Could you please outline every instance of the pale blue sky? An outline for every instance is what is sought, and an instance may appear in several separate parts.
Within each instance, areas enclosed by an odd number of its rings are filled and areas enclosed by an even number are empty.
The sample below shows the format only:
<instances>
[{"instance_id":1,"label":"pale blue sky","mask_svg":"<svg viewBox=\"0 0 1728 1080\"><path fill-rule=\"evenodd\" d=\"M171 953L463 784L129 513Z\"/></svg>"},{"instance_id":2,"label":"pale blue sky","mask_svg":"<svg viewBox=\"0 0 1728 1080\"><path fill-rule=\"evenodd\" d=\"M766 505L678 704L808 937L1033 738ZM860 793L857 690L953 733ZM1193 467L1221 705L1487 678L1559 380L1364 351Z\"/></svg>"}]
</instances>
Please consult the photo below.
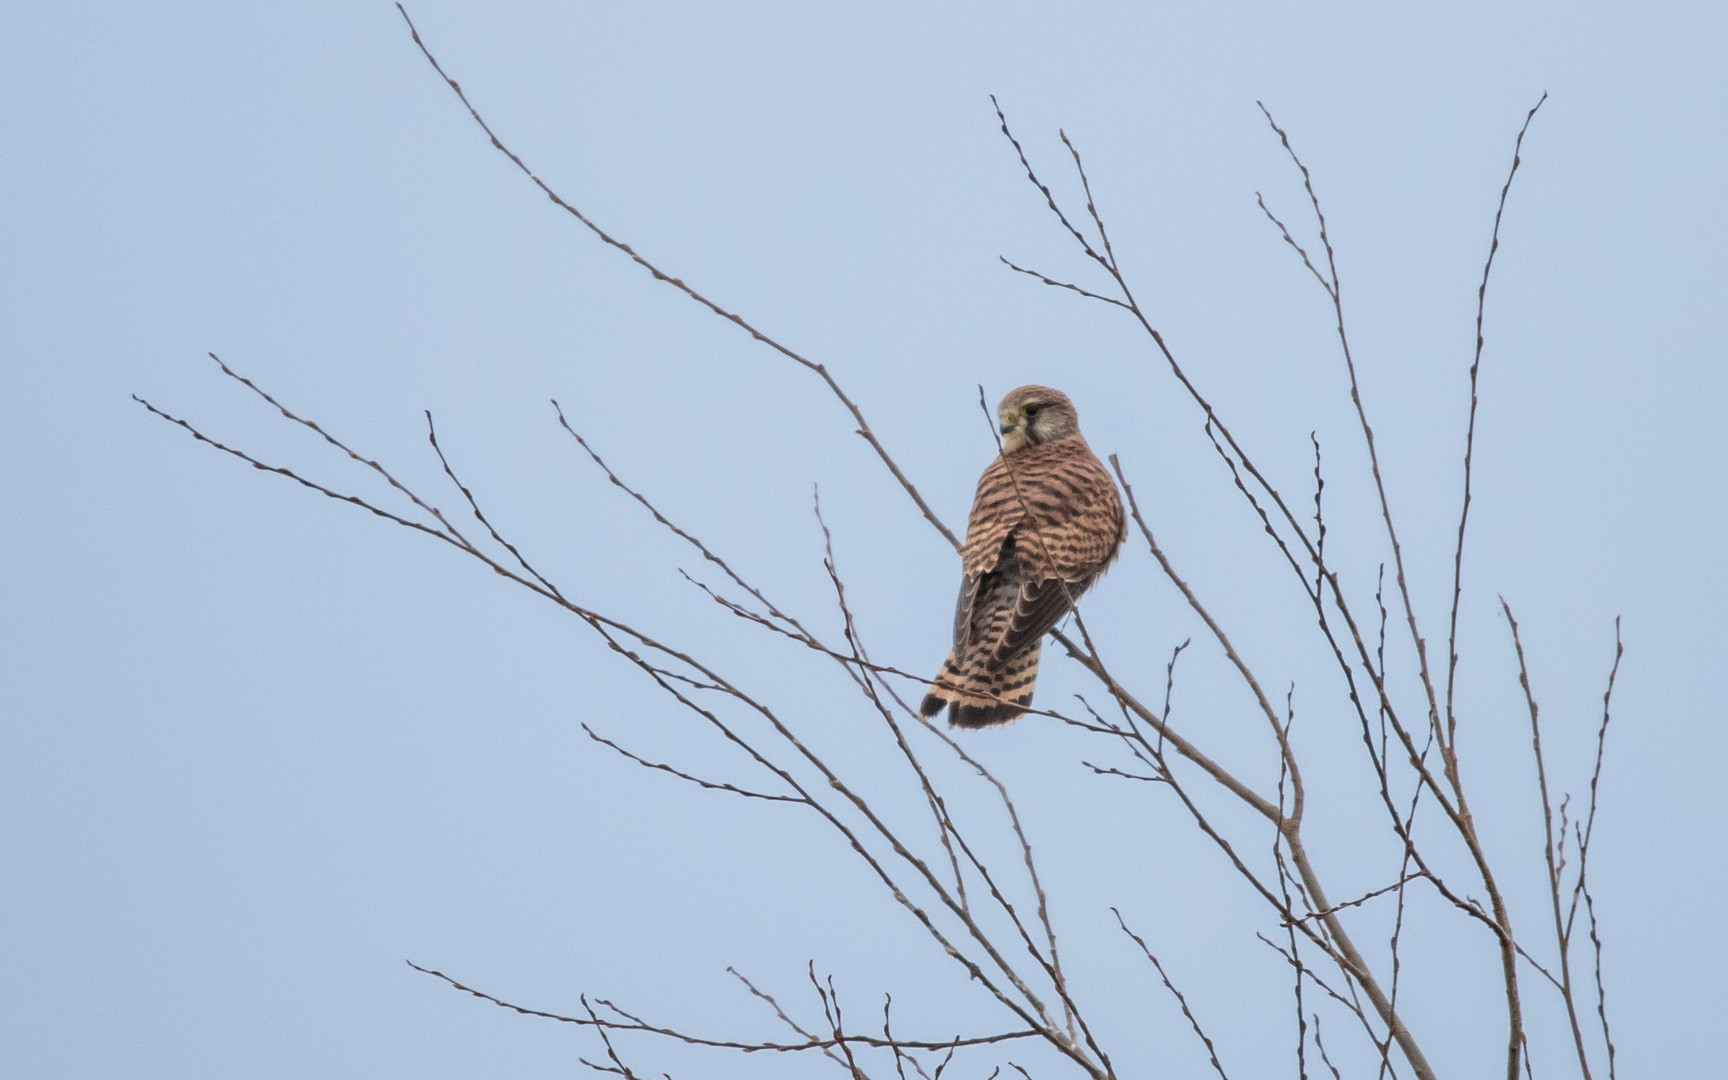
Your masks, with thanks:
<instances>
[{"instance_id":1,"label":"pale blue sky","mask_svg":"<svg viewBox=\"0 0 1728 1080\"><path fill-rule=\"evenodd\" d=\"M416 52L391 4L13 4L0 35L0 262L4 560L0 585L0 1074L23 1077L569 1076L597 1047L569 1028L501 1013L408 970L409 958L534 1006L571 1012L583 991L704 1031L766 1029L727 964L798 1001L809 958L866 1006L881 994L985 1026L991 1015L829 837L797 817L651 776L588 741L579 723L686 766L738 779L738 764L572 620L439 546L200 448L132 403L134 392L262 455L381 499L387 493L219 376L209 350L417 483L438 488L420 410L510 533L581 601L723 658L867 768L881 750L832 678L733 628L676 575L691 559L572 452L547 398L629 478L798 612L833 629L809 487L818 482L864 633L881 660L923 671L939 662L951 610L955 559L887 478L818 381L653 280L560 214L491 148ZM1255 208L1255 192L1306 230L1301 187L1254 103L1263 100L1297 140L1330 216L1362 376L1431 639L1442 638L1477 279L1518 123L1545 90L1509 206L1488 306L1477 485L1464 611L1466 744L1492 840L1518 867L1523 926L1541 926L1526 730L1496 596L1515 605L1566 787L1582 777L1618 614L1626 641L1594 863L1622 1074L1697 1077L1720 1065L1713 1029L1728 1012L1722 872L1728 496L1727 15L1713 4L1192 5L418 4L409 7L439 58L539 175L642 252L831 369L941 515L957 527L991 447L975 395L1037 380L1069 391L1096 450L1119 453L1166 542L1279 688L1291 682L1317 775L1360 781L1346 717L1300 636L1311 631L1168 376L1122 317L1006 271L997 255L1091 282L995 130L994 92L1046 173L1071 194L1056 128L1079 142L1121 260L1166 337L1283 483L1305 498L1310 429L1325 442L1337 543L1372 589L1361 462L1324 299ZM1288 1075L1286 985L1252 937L1269 922L1158 797L1090 779L1074 736L1029 720L976 740L1018 791L1065 899L1077 964L1117 954L1110 903L1148 931L1244 1076ZM1197 627L1134 545L1086 608L1154 692L1169 648ZM1099 966L1093 985L1128 1068L1195 1076L1206 1066L1144 971ZM1257 777L1270 759L1198 640L1177 716ZM1499 1035L1475 985L1437 959L1431 984L1460 994L1455 1026L1429 1036L1452 1075L1480 1075ZM653 1076L805 1074L781 1061L665 1058L643 1045L635 1062ZM1040 700L1065 701L1084 681L1052 660ZM1477 964L1492 954L1437 936L1421 955Z\"/></svg>"}]
</instances>

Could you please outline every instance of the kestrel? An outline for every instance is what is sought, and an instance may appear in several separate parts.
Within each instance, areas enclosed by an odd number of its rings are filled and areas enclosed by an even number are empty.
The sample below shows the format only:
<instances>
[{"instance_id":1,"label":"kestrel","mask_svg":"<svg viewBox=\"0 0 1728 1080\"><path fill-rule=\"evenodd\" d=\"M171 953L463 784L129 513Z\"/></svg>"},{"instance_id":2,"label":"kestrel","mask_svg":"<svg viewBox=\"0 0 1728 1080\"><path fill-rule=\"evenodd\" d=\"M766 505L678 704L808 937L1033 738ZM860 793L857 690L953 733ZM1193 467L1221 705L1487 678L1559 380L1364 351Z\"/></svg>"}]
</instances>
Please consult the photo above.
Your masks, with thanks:
<instances>
[{"instance_id":1,"label":"kestrel","mask_svg":"<svg viewBox=\"0 0 1728 1080\"><path fill-rule=\"evenodd\" d=\"M983 471L970 515L963 552L963 578L955 614L953 647L920 707L923 715L932 717L947 705L952 725L985 728L1020 716L1031 704L1043 638L1113 561L1126 534L1125 516L1114 483L1079 432L1076 412L1066 395L1048 387L1028 385L1009 392L998 407L1002 437L1001 454Z\"/></svg>"}]
</instances>

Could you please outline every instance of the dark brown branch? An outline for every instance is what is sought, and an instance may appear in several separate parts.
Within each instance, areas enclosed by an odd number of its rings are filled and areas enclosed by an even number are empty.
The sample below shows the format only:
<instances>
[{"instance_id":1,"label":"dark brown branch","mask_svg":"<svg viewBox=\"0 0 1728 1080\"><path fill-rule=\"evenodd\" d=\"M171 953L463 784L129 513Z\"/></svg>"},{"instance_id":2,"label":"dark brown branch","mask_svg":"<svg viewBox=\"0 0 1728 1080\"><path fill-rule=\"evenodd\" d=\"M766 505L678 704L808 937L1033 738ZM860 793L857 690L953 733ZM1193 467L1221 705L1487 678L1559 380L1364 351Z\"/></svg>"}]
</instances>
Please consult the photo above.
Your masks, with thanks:
<instances>
[{"instance_id":1,"label":"dark brown branch","mask_svg":"<svg viewBox=\"0 0 1728 1080\"><path fill-rule=\"evenodd\" d=\"M1363 905L1369 901L1400 889L1410 882L1421 878L1425 875L1419 873L1403 875L1399 881L1387 886L1374 890L1354 899L1338 903L1324 910L1310 912L1297 921L1304 921L1324 917L1343 910Z\"/></svg>"},{"instance_id":2,"label":"dark brown branch","mask_svg":"<svg viewBox=\"0 0 1728 1080\"><path fill-rule=\"evenodd\" d=\"M837 1048L843 1044L886 1049L888 1041L872 1035L848 1034L837 1038L813 1036L800 1043L752 1042L705 1038L635 1019L618 1022L591 1014L587 1019L517 1005L465 984L441 972L407 961L408 966L424 974L432 976L465 993L518 1014L615 1032L633 1031L656 1035L696 1046L736 1050L748 1053L763 1052L789 1053ZM943 1051L955 1046L964 1047L987 1045L1043 1036L1039 1031L1023 1030L937 1041L896 1039L895 1044L904 1049ZM600 1001L609 1008L615 1008L608 1002Z\"/></svg>"},{"instance_id":3,"label":"dark brown branch","mask_svg":"<svg viewBox=\"0 0 1728 1080\"><path fill-rule=\"evenodd\" d=\"M445 474L461 493L468 504L474 516L485 528L494 541L507 550L519 566L552 595L562 598L556 587L526 560L516 546L500 534L483 512L469 487L460 480L448 460L438 441L432 414L428 409L424 414L427 424L428 441L437 457ZM438 519L443 520L441 513Z\"/></svg>"},{"instance_id":4,"label":"dark brown branch","mask_svg":"<svg viewBox=\"0 0 1728 1080\"><path fill-rule=\"evenodd\" d=\"M1593 898L1587 887L1586 862L1598 804L1598 789L1603 765L1606 733L1610 722L1610 707L1619 665L1624 652L1620 636L1620 620L1617 616L1615 623L1615 654L1603 699L1603 717L1597 733L1597 751L1591 777L1587 819L1579 834L1579 869L1573 908L1575 912L1577 895L1582 895L1586 906L1589 934L1594 954L1594 975L1597 991L1597 1010L1607 1055L1610 1080L1615 1080L1615 1048L1606 1011L1606 997L1602 969L1602 944L1598 931Z\"/></svg>"},{"instance_id":5,"label":"dark brown branch","mask_svg":"<svg viewBox=\"0 0 1728 1080\"><path fill-rule=\"evenodd\" d=\"M1525 699L1530 719L1534 759L1536 764L1545 831L1544 853L1560 972L1558 980L1583 1080L1591 1080L1591 1072L1575 1001L1570 971L1569 942L1562 915L1560 869L1556 862L1553 806L1549 793L1537 703L1534 697L1518 626L1508 603L1501 597L1501 607L1510 629L1518 666L1519 684Z\"/></svg>"},{"instance_id":6,"label":"dark brown branch","mask_svg":"<svg viewBox=\"0 0 1728 1080\"><path fill-rule=\"evenodd\" d=\"M440 511L424 502L397 479L377 461L363 456L332 435L316 422L295 413L249 379L231 368L212 351L207 354L227 377L238 382L274 408L286 419L313 432L329 445L339 450L351 460L364 466L386 481L392 488L409 499L413 504L431 515L460 540L460 533L446 520Z\"/></svg>"},{"instance_id":7,"label":"dark brown branch","mask_svg":"<svg viewBox=\"0 0 1728 1080\"><path fill-rule=\"evenodd\" d=\"M1184 1016L1197 1036L1206 1048L1211 1066L1223 1080L1228 1080L1227 1074L1219 1060L1214 1043L1206 1034L1191 1009L1185 997L1170 979L1162 965L1143 939L1126 926L1125 920L1117 908L1112 906L1111 910L1123 932L1139 947L1148 961L1153 965L1165 987L1176 999Z\"/></svg>"},{"instance_id":8,"label":"dark brown branch","mask_svg":"<svg viewBox=\"0 0 1728 1080\"><path fill-rule=\"evenodd\" d=\"M1304 963L1301 959L1262 934L1256 933L1257 939L1272 949L1291 966L1316 985L1332 999L1358 1019L1364 1028L1374 1037L1370 1019L1361 1005L1333 987L1318 973Z\"/></svg>"},{"instance_id":9,"label":"dark brown branch","mask_svg":"<svg viewBox=\"0 0 1728 1080\"><path fill-rule=\"evenodd\" d=\"M554 398L552 402L560 425L607 477L610 483L624 492L650 513L656 522L693 547L709 562L717 566L732 581L762 603L770 615L785 622L807 637L811 636L797 620L781 611L758 590L733 570L729 563L711 550L699 539L673 522L642 494L622 480L578 432L571 427L558 401Z\"/></svg>"},{"instance_id":10,"label":"dark brown branch","mask_svg":"<svg viewBox=\"0 0 1728 1080\"><path fill-rule=\"evenodd\" d=\"M1072 291L1084 297L1097 300L1130 310L1128 306L1120 300L1090 291L1072 283L1056 280L1036 271L1020 266L1003 256L998 259L1012 270L1035 278L1046 285Z\"/></svg>"},{"instance_id":11,"label":"dark brown branch","mask_svg":"<svg viewBox=\"0 0 1728 1080\"><path fill-rule=\"evenodd\" d=\"M782 1022L806 1040L812 1042L820 1041L820 1037L809 1031L789 1016L773 996L755 986L751 981L730 965L726 970L740 981L752 995L768 1004ZM843 1064L833 1047L824 1047L822 1053L837 1064Z\"/></svg>"},{"instance_id":12,"label":"dark brown branch","mask_svg":"<svg viewBox=\"0 0 1728 1080\"><path fill-rule=\"evenodd\" d=\"M817 978L812 960L807 967L808 978L817 994L836 1046L842 1056L844 1065L853 1080L868 1080L860 1068L845 1035L843 1017L837 993L833 985L832 975L828 975L826 990Z\"/></svg>"},{"instance_id":13,"label":"dark brown branch","mask_svg":"<svg viewBox=\"0 0 1728 1080\"><path fill-rule=\"evenodd\" d=\"M582 1058L581 1063L598 1072L612 1073L623 1077L627 1080L639 1080L636 1076L622 1061L616 1052L608 1033L606 1026L601 1023L598 1016L584 994L579 999L590 1020L591 1025L601 1039L608 1057L613 1064L610 1068L594 1064Z\"/></svg>"},{"instance_id":14,"label":"dark brown branch","mask_svg":"<svg viewBox=\"0 0 1728 1080\"><path fill-rule=\"evenodd\" d=\"M1063 129L1058 129L1058 136L1071 155L1086 198L1086 208L1097 230L1104 248L1105 262L1113 277L1120 273L1105 224L1097 208L1080 152Z\"/></svg>"},{"instance_id":15,"label":"dark brown branch","mask_svg":"<svg viewBox=\"0 0 1728 1080\"><path fill-rule=\"evenodd\" d=\"M1049 187L1039 179L1020 143L1010 130L1004 113L995 96L991 95L992 105L996 112L1002 133L1011 143L1030 182L1043 194L1047 207L1080 245L1085 254L1101 265L1113 278L1117 276L1111 261L1097 251L1080 230L1073 225L1056 201Z\"/></svg>"},{"instance_id":16,"label":"dark brown branch","mask_svg":"<svg viewBox=\"0 0 1728 1080\"><path fill-rule=\"evenodd\" d=\"M256 469L287 477L302 486L334 500L351 504L396 524L427 534L462 549L464 544L449 533L380 508L357 496L341 493L300 476L288 468L267 464L242 451L207 436L189 423L157 407L142 397L132 395L133 400L158 417L185 430L196 440L247 463Z\"/></svg>"},{"instance_id":17,"label":"dark brown branch","mask_svg":"<svg viewBox=\"0 0 1728 1080\"><path fill-rule=\"evenodd\" d=\"M1355 1017L1369 1038L1377 1046L1390 1045L1396 1037L1390 1032L1382 1040L1375 1032L1368 1013L1359 1002L1352 991L1349 997L1340 993L1298 958L1260 933L1256 938L1279 954L1281 958L1317 986L1351 1015ZM1393 1080L1397 1080L1398 1074L1387 1057L1385 1064L1387 1072Z\"/></svg>"},{"instance_id":18,"label":"dark brown branch","mask_svg":"<svg viewBox=\"0 0 1728 1080\"><path fill-rule=\"evenodd\" d=\"M883 1037L890 1044L897 1077L901 1080L907 1080L904 1065L909 1062L920 1077L929 1080L929 1075L917 1058L905 1052L894 1039L891 1028L891 1016L892 996L885 994L883 1012Z\"/></svg>"},{"instance_id":19,"label":"dark brown branch","mask_svg":"<svg viewBox=\"0 0 1728 1080\"><path fill-rule=\"evenodd\" d=\"M650 761L598 734L585 722L580 726L592 740L613 750L622 756L647 768L667 773L706 789L723 791L753 799L800 804L808 804L805 797L764 793L744 789L728 783L705 780L665 764Z\"/></svg>"},{"instance_id":20,"label":"dark brown branch","mask_svg":"<svg viewBox=\"0 0 1728 1080\"><path fill-rule=\"evenodd\" d=\"M1332 1062L1325 1048L1323 1041L1320 1015L1313 1013L1314 1040L1323 1062L1327 1067L1335 1080L1343 1080L1339 1069Z\"/></svg>"},{"instance_id":21,"label":"dark brown branch","mask_svg":"<svg viewBox=\"0 0 1728 1080\"><path fill-rule=\"evenodd\" d=\"M1536 113L1548 97L1545 92L1529 111L1515 141L1512 163L1501 191L1492 229L1490 246L1479 287L1473 360L1469 370L1470 399L1463 466L1463 490L1454 556L1453 591L1449 623L1447 684L1445 705L1447 722L1447 742L1455 741L1456 718L1453 705L1458 661L1457 631L1461 594L1462 563L1467 523L1472 500L1473 451L1478 405L1479 374L1485 340L1483 335L1486 295L1491 271L1499 246L1499 232L1510 189L1521 162L1520 154L1523 140Z\"/></svg>"}]
</instances>

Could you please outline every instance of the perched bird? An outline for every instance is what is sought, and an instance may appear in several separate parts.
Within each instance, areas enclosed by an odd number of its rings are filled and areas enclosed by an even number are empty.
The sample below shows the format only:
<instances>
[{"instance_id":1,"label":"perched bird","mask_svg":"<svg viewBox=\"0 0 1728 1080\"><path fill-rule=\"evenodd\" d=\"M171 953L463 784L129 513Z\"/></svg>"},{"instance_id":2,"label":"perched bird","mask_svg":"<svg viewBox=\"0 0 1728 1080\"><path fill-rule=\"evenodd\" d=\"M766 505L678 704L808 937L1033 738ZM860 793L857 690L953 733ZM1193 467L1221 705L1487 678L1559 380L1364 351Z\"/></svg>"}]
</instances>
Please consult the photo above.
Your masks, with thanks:
<instances>
[{"instance_id":1,"label":"perched bird","mask_svg":"<svg viewBox=\"0 0 1728 1080\"><path fill-rule=\"evenodd\" d=\"M1081 435L1074 407L1064 394L1048 387L1031 385L1012 390L999 405L1001 453L981 475L963 546L963 577L955 615L953 647L920 707L923 715L932 717L947 705L952 725L983 728L1019 717L1032 702L1042 639L1107 568L1125 538L1126 521L1114 483Z\"/></svg>"}]
</instances>

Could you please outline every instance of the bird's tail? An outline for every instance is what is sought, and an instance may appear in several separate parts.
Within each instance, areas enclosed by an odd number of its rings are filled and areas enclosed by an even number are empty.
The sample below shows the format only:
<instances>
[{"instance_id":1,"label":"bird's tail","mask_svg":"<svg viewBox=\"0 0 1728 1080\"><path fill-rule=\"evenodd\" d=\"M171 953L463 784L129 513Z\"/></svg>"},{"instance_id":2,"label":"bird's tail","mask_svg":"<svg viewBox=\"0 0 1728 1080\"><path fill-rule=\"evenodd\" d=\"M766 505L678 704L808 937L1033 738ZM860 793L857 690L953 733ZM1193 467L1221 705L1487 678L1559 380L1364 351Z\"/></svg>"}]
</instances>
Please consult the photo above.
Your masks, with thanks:
<instances>
[{"instance_id":1,"label":"bird's tail","mask_svg":"<svg viewBox=\"0 0 1728 1080\"><path fill-rule=\"evenodd\" d=\"M958 659L951 650L921 704L920 711L926 717L934 716L947 706L950 723L957 727L976 728L1006 723L1018 717L1031 705L1042 648L1036 642L992 671L981 656Z\"/></svg>"}]
</instances>

